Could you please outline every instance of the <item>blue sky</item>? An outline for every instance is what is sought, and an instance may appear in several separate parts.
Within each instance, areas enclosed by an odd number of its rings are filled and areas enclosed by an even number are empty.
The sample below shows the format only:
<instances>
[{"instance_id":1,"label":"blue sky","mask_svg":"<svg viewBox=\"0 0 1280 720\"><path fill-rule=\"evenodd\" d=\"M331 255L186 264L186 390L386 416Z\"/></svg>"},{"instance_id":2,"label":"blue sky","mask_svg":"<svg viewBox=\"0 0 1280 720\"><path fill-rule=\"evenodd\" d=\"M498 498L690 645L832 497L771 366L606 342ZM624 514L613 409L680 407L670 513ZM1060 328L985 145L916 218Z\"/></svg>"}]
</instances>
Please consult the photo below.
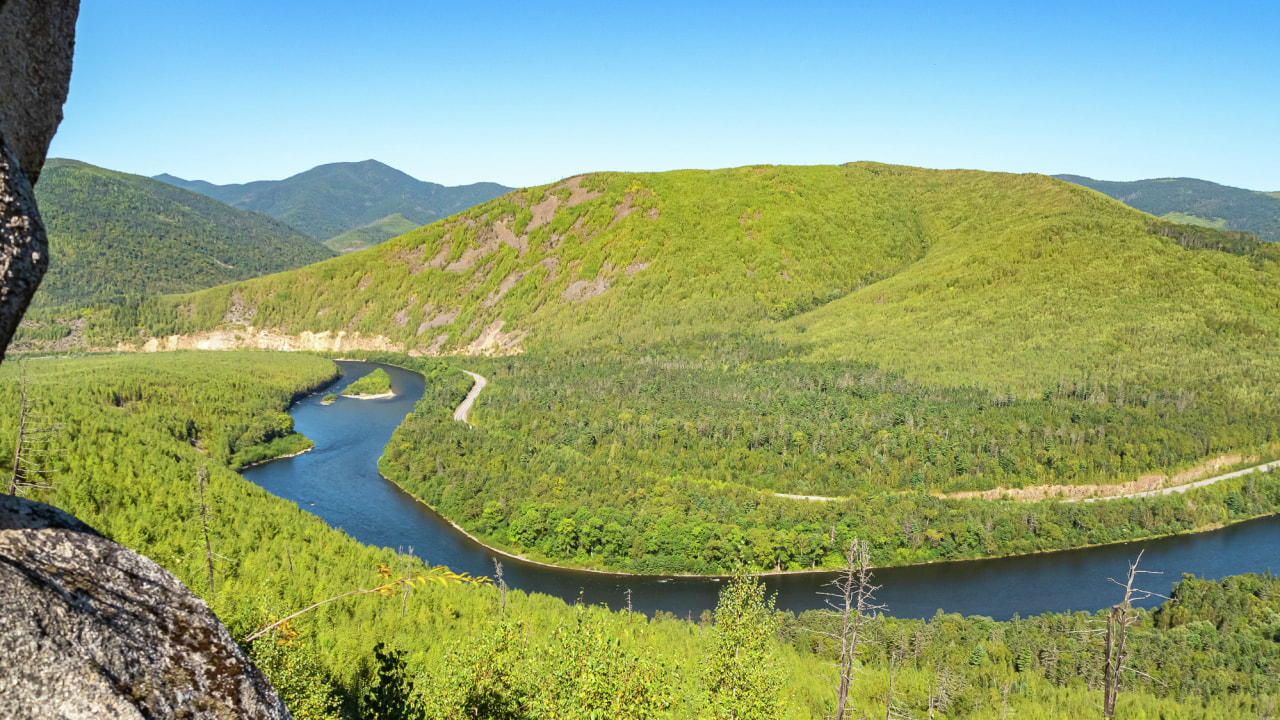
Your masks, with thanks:
<instances>
[{"instance_id":1,"label":"blue sky","mask_svg":"<svg viewBox=\"0 0 1280 720\"><path fill-rule=\"evenodd\" d=\"M757 164L820 164L867 160L928 167L1081 174L1113 180L1185 175L1258 190L1280 190L1280 2L940 3L848 0L840 3L492 3L269 1L82 0L70 97L51 154L139 174L169 173L221 183L282 178L325 162L376 158L424 180L453 184L489 180L523 187L593 170L648 171Z\"/></svg>"}]
</instances>

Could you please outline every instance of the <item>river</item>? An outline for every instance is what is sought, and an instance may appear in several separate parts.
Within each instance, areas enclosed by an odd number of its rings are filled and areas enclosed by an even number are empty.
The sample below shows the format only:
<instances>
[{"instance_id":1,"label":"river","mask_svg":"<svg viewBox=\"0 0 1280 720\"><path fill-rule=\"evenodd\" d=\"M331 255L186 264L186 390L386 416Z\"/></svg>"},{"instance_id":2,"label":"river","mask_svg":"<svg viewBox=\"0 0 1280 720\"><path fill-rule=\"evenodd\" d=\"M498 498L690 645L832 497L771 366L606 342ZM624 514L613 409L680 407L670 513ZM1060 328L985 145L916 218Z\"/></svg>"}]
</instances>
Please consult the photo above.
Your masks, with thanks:
<instances>
[{"instance_id":1,"label":"river","mask_svg":"<svg viewBox=\"0 0 1280 720\"><path fill-rule=\"evenodd\" d=\"M1031 556L877 570L875 581L883 586L877 595L895 617L931 617L937 610L1004 619L1060 611L1093 611L1118 601L1120 589L1107 580L1121 577L1140 550L1145 550L1140 568L1164 573L1144 578L1143 587L1165 594L1183 573L1212 578L1280 568L1280 518L1274 516L1231 526L1220 531ZM294 502L363 543L409 551L429 562L476 575L493 575L495 555L453 528L447 521L379 475L376 464L393 431L411 411L424 389L423 377L399 368L352 361L338 361L346 374L337 388L382 366L390 375L395 398L368 400L341 398L331 406L321 406L322 392L299 401L291 410L296 430L315 441L315 451L248 469L243 476L277 496ZM630 589L634 610L648 614L661 610L692 619L715 606L720 579L611 575L545 567L500 556L508 585L525 590L617 608L625 607ZM822 606L819 594L832 575L807 573L766 576L779 608L799 611Z\"/></svg>"}]
</instances>

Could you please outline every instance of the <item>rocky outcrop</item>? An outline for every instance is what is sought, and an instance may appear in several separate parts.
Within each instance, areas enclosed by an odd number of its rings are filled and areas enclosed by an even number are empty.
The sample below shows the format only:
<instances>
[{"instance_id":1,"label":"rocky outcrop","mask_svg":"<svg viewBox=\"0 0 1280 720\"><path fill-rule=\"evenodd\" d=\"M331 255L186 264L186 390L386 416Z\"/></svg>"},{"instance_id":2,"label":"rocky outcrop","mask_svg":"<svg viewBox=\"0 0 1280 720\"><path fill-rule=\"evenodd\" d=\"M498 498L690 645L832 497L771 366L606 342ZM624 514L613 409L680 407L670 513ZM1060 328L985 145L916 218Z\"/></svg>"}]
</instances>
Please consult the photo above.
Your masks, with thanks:
<instances>
[{"instance_id":1,"label":"rocky outcrop","mask_svg":"<svg viewBox=\"0 0 1280 720\"><path fill-rule=\"evenodd\" d=\"M18 720L41 718L290 718L289 713L265 677L254 667L210 609L177 579L147 558L106 539L85 524L56 508L12 496L0 496L0 717Z\"/></svg>"},{"instance_id":2,"label":"rocky outcrop","mask_svg":"<svg viewBox=\"0 0 1280 720\"><path fill-rule=\"evenodd\" d=\"M20 169L17 158L6 143L4 135L0 131L0 361L48 267L48 242L44 227L38 212L32 186Z\"/></svg>"},{"instance_id":3,"label":"rocky outcrop","mask_svg":"<svg viewBox=\"0 0 1280 720\"><path fill-rule=\"evenodd\" d=\"M63 117L62 108L67 96L72 66L75 28L79 5L78 0L0 0L0 129L32 187L36 184L50 143Z\"/></svg>"},{"instance_id":4,"label":"rocky outcrop","mask_svg":"<svg viewBox=\"0 0 1280 720\"><path fill-rule=\"evenodd\" d=\"M0 361L48 265L48 243L32 190L39 176L51 140L62 118L62 108L69 86L78 0L0 0Z\"/></svg>"}]
</instances>

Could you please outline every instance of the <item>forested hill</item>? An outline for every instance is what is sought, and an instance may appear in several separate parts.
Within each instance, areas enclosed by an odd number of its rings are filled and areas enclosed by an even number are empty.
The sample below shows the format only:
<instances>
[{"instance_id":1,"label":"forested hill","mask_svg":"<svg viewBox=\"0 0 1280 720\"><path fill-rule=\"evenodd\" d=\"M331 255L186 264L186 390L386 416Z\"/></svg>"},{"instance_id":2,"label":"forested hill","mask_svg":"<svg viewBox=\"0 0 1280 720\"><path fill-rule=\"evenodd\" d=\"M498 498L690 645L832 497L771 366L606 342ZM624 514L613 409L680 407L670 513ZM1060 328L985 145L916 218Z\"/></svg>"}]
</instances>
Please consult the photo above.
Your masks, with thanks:
<instances>
[{"instance_id":1,"label":"forested hill","mask_svg":"<svg viewBox=\"0 0 1280 720\"><path fill-rule=\"evenodd\" d=\"M166 174L158 175L155 179L207 195L233 206L261 212L281 220L321 241L325 241L355 229L386 222L395 214L417 226L433 222L508 192L513 188L487 182L452 187L421 181L375 160L322 165L280 181L258 181L245 184L216 185L201 180L189 181ZM390 236L377 236L378 242ZM399 229L403 224L390 223Z\"/></svg>"},{"instance_id":2,"label":"forested hill","mask_svg":"<svg viewBox=\"0 0 1280 720\"><path fill-rule=\"evenodd\" d=\"M141 176L112 171L73 160L50 159L35 190L51 243L51 265L35 301L44 306L83 304L126 294L138 296L191 291L299 267L333 256L333 252L289 226L265 215L233 208L210 198Z\"/></svg>"},{"instance_id":3,"label":"forested hill","mask_svg":"<svg viewBox=\"0 0 1280 720\"><path fill-rule=\"evenodd\" d=\"M1259 192L1222 185L1202 180L1187 178L1152 179L1129 182L1113 182L1072 175L1058 175L1057 178L1094 189L1138 209L1173 221L1255 233L1262 241L1280 242L1280 194Z\"/></svg>"},{"instance_id":4,"label":"forested hill","mask_svg":"<svg viewBox=\"0 0 1280 720\"><path fill-rule=\"evenodd\" d=\"M1276 337L1280 292L1272 245L1238 234L1160 221L1087 189L1044 176L932 170L860 163L837 167L763 167L647 174L598 173L512 193L381 244L375 249L282 274L187 296L149 300L132 315L90 318L89 332L103 342L139 326L157 337L216 329L234 304L254 312L254 325L292 334L324 331L379 335L408 352L490 351L628 347L725 331L772 332L804 353L825 358L853 357L908 372L921 381L1031 390L1108 367L1168 379L1184 361L1222 367L1221 358L1270 357L1265 344Z\"/></svg>"}]
</instances>

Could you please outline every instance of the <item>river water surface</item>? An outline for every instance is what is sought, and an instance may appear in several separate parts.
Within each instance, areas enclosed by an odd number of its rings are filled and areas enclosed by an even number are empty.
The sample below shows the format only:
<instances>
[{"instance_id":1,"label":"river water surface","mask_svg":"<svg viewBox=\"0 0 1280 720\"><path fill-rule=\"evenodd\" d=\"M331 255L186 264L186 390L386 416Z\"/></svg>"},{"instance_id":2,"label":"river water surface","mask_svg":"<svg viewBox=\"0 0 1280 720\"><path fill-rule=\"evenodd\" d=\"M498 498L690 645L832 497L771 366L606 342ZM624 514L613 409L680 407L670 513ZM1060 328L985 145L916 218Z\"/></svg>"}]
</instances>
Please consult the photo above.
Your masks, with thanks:
<instances>
[{"instance_id":1,"label":"river water surface","mask_svg":"<svg viewBox=\"0 0 1280 720\"><path fill-rule=\"evenodd\" d=\"M1239 524L1215 532L1032 556L877 570L875 581L883 586L877 594L892 616L929 617L939 610L1004 619L1053 611L1093 611L1119 601L1118 590L1107 578L1120 578L1140 550L1145 550L1140 568L1164 573L1144 579L1143 587L1165 594L1183 573L1212 578L1280 568L1280 519L1275 516ZM337 384L337 388L382 366L390 376L395 397L375 400L340 399L330 407L319 404L324 391L300 401L291 410L297 430L316 442L314 451L247 470L243 476L279 497L290 500L365 544L408 550L432 564L446 565L456 571L492 576L494 554L453 528L447 521L379 475L376 464L394 429L402 422L424 390L424 377L404 369L361 362L339 361L346 375ZM523 590L620 608L626 605L626 591L631 590L634 609L650 614L658 610L693 618L715 605L721 583L718 579L611 575L545 567L500 556L508 584ZM807 573L765 577L781 608L796 611L821 607L823 586L832 575Z\"/></svg>"}]
</instances>

